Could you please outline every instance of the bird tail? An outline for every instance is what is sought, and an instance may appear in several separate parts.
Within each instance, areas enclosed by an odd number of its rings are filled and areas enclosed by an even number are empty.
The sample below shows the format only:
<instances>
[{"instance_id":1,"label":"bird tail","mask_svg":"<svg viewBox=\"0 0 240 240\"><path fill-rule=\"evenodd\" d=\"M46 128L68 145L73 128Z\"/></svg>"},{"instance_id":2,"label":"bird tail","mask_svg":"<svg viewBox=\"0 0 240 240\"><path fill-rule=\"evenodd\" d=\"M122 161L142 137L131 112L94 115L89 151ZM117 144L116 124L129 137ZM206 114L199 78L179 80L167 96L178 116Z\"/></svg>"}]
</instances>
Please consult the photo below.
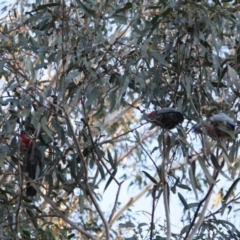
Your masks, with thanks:
<instances>
[{"instance_id":1,"label":"bird tail","mask_svg":"<svg viewBox=\"0 0 240 240\"><path fill-rule=\"evenodd\" d=\"M28 153L25 160L25 170L28 174L28 177L33 180L39 177L41 170L41 154L40 150L36 147L33 149L29 149ZM27 182L26 195L29 196L35 196L37 192L36 189L32 186L31 186L30 182Z\"/></svg>"}]
</instances>

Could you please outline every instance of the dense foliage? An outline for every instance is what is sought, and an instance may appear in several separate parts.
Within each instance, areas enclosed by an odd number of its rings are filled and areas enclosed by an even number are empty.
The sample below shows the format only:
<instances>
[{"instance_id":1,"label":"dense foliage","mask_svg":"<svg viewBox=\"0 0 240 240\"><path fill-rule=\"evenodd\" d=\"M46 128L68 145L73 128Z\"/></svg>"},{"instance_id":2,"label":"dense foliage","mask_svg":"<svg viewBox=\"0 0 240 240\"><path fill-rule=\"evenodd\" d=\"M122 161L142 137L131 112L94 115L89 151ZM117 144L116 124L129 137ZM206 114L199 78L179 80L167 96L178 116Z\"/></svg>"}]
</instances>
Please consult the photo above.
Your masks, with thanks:
<instances>
[{"instance_id":1,"label":"dense foliage","mask_svg":"<svg viewBox=\"0 0 240 240\"><path fill-rule=\"evenodd\" d=\"M198 136L191 131L193 125L223 111L237 123L238 119L240 88L239 78L240 72L240 18L238 1L199 0L195 1L163 1L95 1L89 0L57 1L37 0L2 4L2 19L0 27L0 67L1 85L0 111L1 137L0 160L0 239L188 239L240 239L237 220L239 195L237 185L239 180L238 129L236 124L236 136L229 140L210 139L204 132ZM29 179L24 170L24 156L20 148L19 133L24 130L33 137L33 141L44 156L40 177L35 181ZM172 107L183 115L184 121L175 128L162 129L148 121L147 116L151 111ZM31 181L38 194L34 197L25 196L26 181ZM173 230L175 208L181 208L181 226ZM152 204L136 210L133 205L141 199L148 199ZM139 210L148 214L148 218L138 219ZM125 204L122 200L128 190L130 197ZM156 211L159 205L163 206L164 211Z\"/></svg>"}]
</instances>

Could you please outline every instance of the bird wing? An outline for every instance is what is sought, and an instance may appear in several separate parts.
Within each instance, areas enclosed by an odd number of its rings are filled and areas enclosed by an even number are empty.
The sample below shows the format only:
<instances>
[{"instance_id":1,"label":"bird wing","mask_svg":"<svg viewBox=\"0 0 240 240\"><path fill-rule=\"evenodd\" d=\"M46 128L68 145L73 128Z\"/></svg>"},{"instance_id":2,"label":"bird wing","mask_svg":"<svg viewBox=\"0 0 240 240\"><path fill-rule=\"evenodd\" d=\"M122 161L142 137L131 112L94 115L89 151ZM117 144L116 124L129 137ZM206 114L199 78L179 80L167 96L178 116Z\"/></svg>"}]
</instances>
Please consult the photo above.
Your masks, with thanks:
<instances>
[{"instance_id":1,"label":"bird wing","mask_svg":"<svg viewBox=\"0 0 240 240\"><path fill-rule=\"evenodd\" d=\"M36 147L34 149L32 148L29 149L25 158L25 161L26 171L31 179L36 179L38 177L39 173L37 175L37 168L41 168L42 155L40 150Z\"/></svg>"},{"instance_id":2,"label":"bird wing","mask_svg":"<svg viewBox=\"0 0 240 240\"><path fill-rule=\"evenodd\" d=\"M210 121L214 123L215 122L222 124L222 123L230 130L234 131L235 127L235 125L236 125L234 120L224 113L217 113L219 114L214 114L214 115L210 117Z\"/></svg>"}]
</instances>

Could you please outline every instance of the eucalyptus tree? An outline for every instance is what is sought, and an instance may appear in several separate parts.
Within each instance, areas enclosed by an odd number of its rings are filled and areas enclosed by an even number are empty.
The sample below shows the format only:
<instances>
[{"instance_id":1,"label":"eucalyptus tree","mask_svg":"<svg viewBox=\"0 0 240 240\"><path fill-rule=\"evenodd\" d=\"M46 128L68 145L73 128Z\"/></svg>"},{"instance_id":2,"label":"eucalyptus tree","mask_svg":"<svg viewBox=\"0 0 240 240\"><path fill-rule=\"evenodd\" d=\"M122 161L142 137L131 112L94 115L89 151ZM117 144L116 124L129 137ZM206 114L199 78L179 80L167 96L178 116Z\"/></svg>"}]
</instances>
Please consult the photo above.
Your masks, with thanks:
<instances>
[{"instance_id":1,"label":"eucalyptus tree","mask_svg":"<svg viewBox=\"0 0 240 240\"><path fill-rule=\"evenodd\" d=\"M169 1L165 0L155 1L73 1L38 1L16 1L16 4L2 3L2 19L0 29L0 44L1 52L0 63L1 85L0 112L1 128L0 229L0 239L240 239L236 218L239 195L235 190L239 181L238 132L239 87L239 37L240 21L238 1ZM21 147L24 143L20 136L22 131L28 134L27 139L38 148L41 163L35 170L39 175L29 177L25 169L26 157ZM209 137L207 131L198 129L198 136L191 131L197 123L204 127L205 119L213 119L218 113L224 113L227 119L231 119L231 132L225 128L229 123L221 119L212 125L220 131L226 132L232 138L225 140ZM138 220L139 209L134 208L134 204L141 199L148 199L152 203L150 208L143 206L140 210L149 214L150 219ZM182 227L173 228L175 205L177 200L182 212ZM27 196L25 191L29 184L37 191L36 196ZM135 192L126 203L122 202L127 189ZM107 211L104 200L107 195L111 207ZM164 212L157 211L159 204L164 206ZM28 150L27 160L31 163L32 156ZM227 184L221 185L222 178ZM109 192L110 187L116 191Z\"/></svg>"}]
</instances>

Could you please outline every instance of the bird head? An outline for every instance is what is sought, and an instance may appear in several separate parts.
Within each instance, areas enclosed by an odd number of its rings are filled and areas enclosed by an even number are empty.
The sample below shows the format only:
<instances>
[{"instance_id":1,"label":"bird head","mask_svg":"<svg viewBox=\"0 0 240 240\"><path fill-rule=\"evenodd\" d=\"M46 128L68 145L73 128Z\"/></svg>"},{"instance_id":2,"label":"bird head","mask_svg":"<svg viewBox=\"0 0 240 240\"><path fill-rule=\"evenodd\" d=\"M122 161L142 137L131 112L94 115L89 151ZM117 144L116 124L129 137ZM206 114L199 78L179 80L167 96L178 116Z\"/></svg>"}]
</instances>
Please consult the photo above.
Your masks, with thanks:
<instances>
[{"instance_id":1,"label":"bird head","mask_svg":"<svg viewBox=\"0 0 240 240\"><path fill-rule=\"evenodd\" d=\"M21 131L20 134L20 149L21 151L25 151L31 147L33 139L24 131Z\"/></svg>"},{"instance_id":2,"label":"bird head","mask_svg":"<svg viewBox=\"0 0 240 240\"><path fill-rule=\"evenodd\" d=\"M151 113L147 114L147 117L151 119L154 119L156 116L156 111L152 111Z\"/></svg>"}]
</instances>

